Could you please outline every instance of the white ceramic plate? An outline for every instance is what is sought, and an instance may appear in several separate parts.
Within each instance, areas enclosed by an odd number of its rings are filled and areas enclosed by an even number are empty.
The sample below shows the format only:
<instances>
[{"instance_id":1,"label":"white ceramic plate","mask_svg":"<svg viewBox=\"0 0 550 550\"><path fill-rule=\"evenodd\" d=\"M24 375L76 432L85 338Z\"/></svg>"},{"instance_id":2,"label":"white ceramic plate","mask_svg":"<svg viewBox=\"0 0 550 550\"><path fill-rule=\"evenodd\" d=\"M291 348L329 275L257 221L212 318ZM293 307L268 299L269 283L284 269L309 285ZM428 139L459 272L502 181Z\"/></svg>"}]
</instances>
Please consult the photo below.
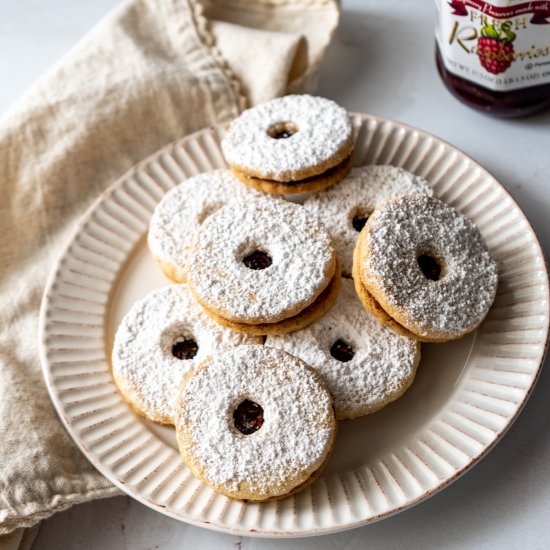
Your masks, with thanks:
<instances>
[{"instance_id":1,"label":"white ceramic plate","mask_svg":"<svg viewBox=\"0 0 550 550\"><path fill-rule=\"evenodd\" d=\"M40 337L43 371L54 405L74 441L100 472L129 495L160 512L189 523L238 534L272 536L304 536L347 529L381 519L421 501L452 482L488 452L515 420L535 385L545 352L549 324L547 271L539 243L523 213L499 183L478 164L453 147L418 130L368 115L353 115L358 140L353 155L354 164L385 163L401 166L428 179L438 196L460 210L477 224L500 267L500 284L496 301L484 324L473 334L457 342L423 346L423 355L416 381L404 397L374 415L341 423L335 450L323 475L307 490L278 502L255 504L230 501L194 479L178 454L173 430L151 424L135 415L116 390L110 374L110 350L117 325L134 301L167 282L147 251L144 239L153 209L164 193L182 180L196 173L225 166L219 143L224 127L206 129L168 146L132 169L97 200L82 220L52 274L42 305Z\"/></svg>"}]
</instances>

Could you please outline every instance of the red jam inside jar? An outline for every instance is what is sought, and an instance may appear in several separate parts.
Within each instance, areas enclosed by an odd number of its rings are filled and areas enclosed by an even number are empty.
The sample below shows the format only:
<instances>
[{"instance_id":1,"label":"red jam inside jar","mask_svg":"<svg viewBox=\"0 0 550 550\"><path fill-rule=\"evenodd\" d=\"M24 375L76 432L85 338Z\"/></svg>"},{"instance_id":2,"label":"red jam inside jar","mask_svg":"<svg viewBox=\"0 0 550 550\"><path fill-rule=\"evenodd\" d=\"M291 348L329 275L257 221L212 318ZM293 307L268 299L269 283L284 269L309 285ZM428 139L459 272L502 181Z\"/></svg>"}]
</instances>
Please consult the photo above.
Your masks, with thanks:
<instances>
[{"instance_id":1,"label":"red jam inside jar","mask_svg":"<svg viewBox=\"0 0 550 550\"><path fill-rule=\"evenodd\" d=\"M530 115L550 107L550 84L519 89L506 92L494 91L476 84L453 74L443 65L440 50L436 46L436 63L439 74L447 89L460 101L475 109L497 117L512 118Z\"/></svg>"},{"instance_id":2,"label":"red jam inside jar","mask_svg":"<svg viewBox=\"0 0 550 550\"><path fill-rule=\"evenodd\" d=\"M527 3L519 0L452 0L435 0L438 11L436 34L436 64L442 80L451 93L465 104L488 114L500 117L516 117L529 115L550 106L550 2L535 1Z\"/></svg>"}]
</instances>

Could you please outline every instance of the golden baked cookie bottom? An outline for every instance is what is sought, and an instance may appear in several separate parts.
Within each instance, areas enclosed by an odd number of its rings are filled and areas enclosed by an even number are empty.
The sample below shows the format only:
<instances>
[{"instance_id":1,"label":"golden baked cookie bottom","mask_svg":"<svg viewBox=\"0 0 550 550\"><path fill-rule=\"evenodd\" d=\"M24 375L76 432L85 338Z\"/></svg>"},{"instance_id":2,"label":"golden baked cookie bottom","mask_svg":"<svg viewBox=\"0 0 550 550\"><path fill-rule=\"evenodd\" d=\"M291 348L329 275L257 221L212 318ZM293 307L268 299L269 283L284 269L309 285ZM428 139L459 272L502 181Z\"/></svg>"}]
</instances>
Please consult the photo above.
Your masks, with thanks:
<instances>
[{"instance_id":1,"label":"golden baked cookie bottom","mask_svg":"<svg viewBox=\"0 0 550 550\"><path fill-rule=\"evenodd\" d=\"M346 176L350 171L352 167L350 154L338 164L321 173L315 173L315 169L312 169L312 174L306 177L296 181L282 182L268 179L264 179L251 175L232 166L231 168L232 173L243 183L253 188L269 194L284 195L288 195L320 191L328 188L336 184Z\"/></svg>"},{"instance_id":2,"label":"golden baked cookie bottom","mask_svg":"<svg viewBox=\"0 0 550 550\"><path fill-rule=\"evenodd\" d=\"M229 320L209 310L203 306L204 312L221 325L239 332L257 336L268 335L278 335L285 334L299 330L307 326L324 315L334 304L337 298L341 283L341 278L339 266L337 265L335 273L326 287L317 298L314 302L297 314L277 322L273 323L248 324Z\"/></svg>"}]
</instances>

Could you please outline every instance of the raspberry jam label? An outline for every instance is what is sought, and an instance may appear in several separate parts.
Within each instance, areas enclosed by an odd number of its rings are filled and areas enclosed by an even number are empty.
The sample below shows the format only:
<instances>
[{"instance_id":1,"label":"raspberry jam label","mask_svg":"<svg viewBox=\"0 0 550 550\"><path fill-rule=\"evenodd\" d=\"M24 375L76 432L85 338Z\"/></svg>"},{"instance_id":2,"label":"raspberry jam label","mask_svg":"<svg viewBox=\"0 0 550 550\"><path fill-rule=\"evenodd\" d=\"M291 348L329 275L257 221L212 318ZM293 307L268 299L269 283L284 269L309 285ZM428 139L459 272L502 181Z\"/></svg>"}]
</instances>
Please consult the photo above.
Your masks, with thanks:
<instances>
[{"instance_id":1,"label":"raspberry jam label","mask_svg":"<svg viewBox=\"0 0 550 550\"><path fill-rule=\"evenodd\" d=\"M435 0L438 12L436 31L436 38L443 63L451 73L489 89L497 91L507 91L550 83L550 0L529 2L509 0L495 0L488 2L481 0L469 0L457 1Z\"/></svg>"}]
</instances>

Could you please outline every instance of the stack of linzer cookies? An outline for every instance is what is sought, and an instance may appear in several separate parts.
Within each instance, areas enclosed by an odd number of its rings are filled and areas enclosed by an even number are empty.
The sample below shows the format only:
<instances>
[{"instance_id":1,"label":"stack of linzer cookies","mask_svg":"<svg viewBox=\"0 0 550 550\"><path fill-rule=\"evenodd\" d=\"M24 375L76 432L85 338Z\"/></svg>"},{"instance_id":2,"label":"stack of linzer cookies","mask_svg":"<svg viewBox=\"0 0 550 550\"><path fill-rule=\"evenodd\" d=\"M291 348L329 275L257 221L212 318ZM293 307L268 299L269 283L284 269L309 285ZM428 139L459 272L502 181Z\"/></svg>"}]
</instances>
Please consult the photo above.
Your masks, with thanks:
<instances>
[{"instance_id":1,"label":"stack of linzer cookies","mask_svg":"<svg viewBox=\"0 0 550 550\"><path fill-rule=\"evenodd\" d=\"M122 394L138 413L155 422L175 426L181 455L194 475L227 497L260 501L281 498L304 488L318 476L335 444L337 419L350 419L375 412L401 396L413 381L420 358L420 342L443 342L459 338L478 327L494 301L498 280L497 267L476 227L463 215L434 197L431 186L423 179L397 167L373 165L351 168L353 128L347 112L331 100L303 94L278 98L243 112L230 126L221 146L230 169L204 173L186 180L166 194L154 211L148 237L149 248L166 275L175 283L154 291L133 306L117 330L113 353L113 376ZM287 195L308 193L303 205L284 199Z\"/></svg>"}]
</instances>

